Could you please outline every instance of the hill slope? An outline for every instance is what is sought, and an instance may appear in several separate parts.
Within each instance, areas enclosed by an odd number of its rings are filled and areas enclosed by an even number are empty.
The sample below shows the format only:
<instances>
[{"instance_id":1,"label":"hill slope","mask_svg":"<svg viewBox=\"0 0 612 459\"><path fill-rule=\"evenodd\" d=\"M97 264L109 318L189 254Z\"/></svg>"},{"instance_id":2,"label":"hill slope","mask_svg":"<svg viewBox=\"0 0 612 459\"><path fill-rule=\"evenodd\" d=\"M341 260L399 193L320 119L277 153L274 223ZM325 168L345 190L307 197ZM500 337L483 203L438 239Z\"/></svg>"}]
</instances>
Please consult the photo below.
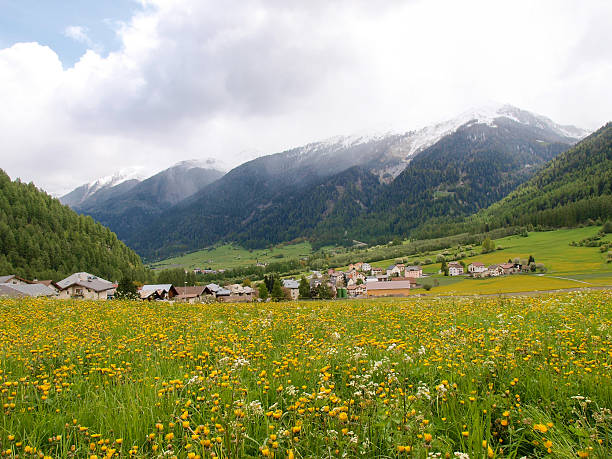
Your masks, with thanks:
<instances>
[{"instance_id":1,"label":"hill slope","mask_svg":"<svg viewBox=\"0 0 612 459\"><path fill-rule=\"evenodd\" d=\"M121 278L124 274L138 279L144 277L144 268L138 255L118 240L115 234L89 217L79 215L31 184L24 184L17 180L13 181L0 169L0 274L18 274L26 277L58 280L63 277L74 272L87 271L113 281Z\"/></svg>"},{"instance_id":2,"label":"hill slope","mask_svg":"<svg viewBox=\"0 0 612 459\"><path fill-rule=\"evenodd\" d=\"M480 214L478 218L493 227L505 225L524 225L529 224L556 227L572 226L593 219L607 219L612 217L612 122L604 126L569 150L560 155L538 174L501 201Z\"/></svg>"}]
</instances>

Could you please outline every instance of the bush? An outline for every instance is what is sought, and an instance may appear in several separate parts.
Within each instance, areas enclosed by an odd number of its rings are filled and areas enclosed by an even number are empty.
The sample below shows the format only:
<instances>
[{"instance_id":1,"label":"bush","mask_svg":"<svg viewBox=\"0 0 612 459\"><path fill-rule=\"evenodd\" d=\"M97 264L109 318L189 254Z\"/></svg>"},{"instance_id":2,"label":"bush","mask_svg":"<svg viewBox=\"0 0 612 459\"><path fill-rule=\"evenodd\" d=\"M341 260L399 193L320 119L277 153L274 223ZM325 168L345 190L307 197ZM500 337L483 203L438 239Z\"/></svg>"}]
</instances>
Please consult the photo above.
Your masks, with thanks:
<instances>
[{"instance_id":1,"label":"bush","mask_svg":"<svg viewBox=\"0 0 612 459\"><path fill-rule=\"evenodd\" d=\"M612 233L612 220L607 220L602 227L602 232L607 234Z\"/></svg>"},{"instance_id":2,"label":"bush","mask_svg":"<svg viewBox=\"0 0 612 459\"><path fill-rule=\"evenodd\" d=\"M426 284L423 284L423 288L427 291L431 290L432 286L432 285L428 283L424 283Z\"/></svg>"}]
</instances>

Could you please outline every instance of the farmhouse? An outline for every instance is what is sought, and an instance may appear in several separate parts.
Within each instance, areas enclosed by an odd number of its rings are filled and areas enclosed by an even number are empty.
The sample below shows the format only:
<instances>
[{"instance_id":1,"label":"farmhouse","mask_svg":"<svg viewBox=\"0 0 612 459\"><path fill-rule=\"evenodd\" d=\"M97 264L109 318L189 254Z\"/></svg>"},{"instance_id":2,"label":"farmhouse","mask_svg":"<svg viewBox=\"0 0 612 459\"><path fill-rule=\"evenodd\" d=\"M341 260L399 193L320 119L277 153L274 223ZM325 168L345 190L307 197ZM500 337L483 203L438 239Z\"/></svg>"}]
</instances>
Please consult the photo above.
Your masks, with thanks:
<instances>
[{"instance_id":1,"label":"farmhouse","mask_svg":"<svg viewBox=\"0 0 612 459\"><path fill-rule=\"evenodd\" d=\"M402 270L399 265L392 265L387 268L386 272L389 277L395 276L399 276L401 274Z\"/></svg>"},{"instance_id":2,"label":"farmhouse","mask_svg":"<svg viewBox=\"0 0 612 459\"><path fill-rule=\"evenodd\" d=\"M4 276L0 276L0 284L24 285L26 285L34 283L30 281L22 278L15 275L6 275Z\"/></svg>"},{"instance_id":3,"label":"farmhouse","mask_svg":"<svg viewBox=\"0 0 612 459\"><path fill-rule=\"evenodd\" d=\"M412 278L408 280L401 280L390 282L374 282L370 284L367 284L367 296L370 297L399 296L408 296L410 289L415 287L415 282Z\"/></svg>"},{"instance_id":4,"label":"farmhouse","mask_svg":"<svg viewBox=\"0 0 612 459\"><path fill-rule=\"evenodd\" d=\"M177 294L175 298L177 301L181 301L193 304L194 303L201 302L205 297L205 286L187 286L185 287L176 287Z\"/></svg>"},{"instance_id":5,"label":"farmhouse","mask_svg":"<svg viewBox=\"0 0 612 459\"><path fill-rule=\"evenodd\" d=\"M34 284L15 284L5 283L0 285L0 297L18 298L27 297L53 297L57 295L57 292L53 289L45 285L36 283Z\"/></svg>"},{"instance_id":6,"label":"farmhouse","mask_svg":"<svg viewBox=\"0 0 612 459\"><path fill-rule=\"evenodd\" d=\"M382 275L384 270L382 268L378 267L372 267L371 271L371 275L374 276Z\"/></svg>"},{"instance_id":7,"label":"farmhouse","mask_svg":"<svg viewBox=\"0 0 612 459\"><path fill-rule=\"evenodd\" d=\"M414 278L418 278L422 277L422 268L419 266L408 266L405 268L404 275L405 277Z\"/></svg>"},{"instance_id":8,"label":"farmhouse","mask_svg":"<svg viewBox=\"0 0 612 459\"><path fill-rule=\"evenodd\" d=\"M487 270L486 266L482 263L478 262L474 262L469 265L468 266L468 271L470 274L481 273L486 271Z\"/></svg>"},{"instance_id":9,"label":"farmhouse","mask_svg":"<svg viewBox=\"0 0 612 459\"><path fill-rule=\"evenodd\" d=\"M164 300L171 299L178 295L176 288L171 284L145 284L139 291L139 295L141 299L146 300Z\"/></svg>"},{"instance_id":10,"label":"farmhouse","mask_svg":"<svg viewBox=\"0 0 612 459\"><path fill-rule=\"evenodd\" d=\"M450 262L448 265L448 269L450 277L451 276L455 276L463 274L464 272L463 266L459 263L455 262Z\"/></svg>"},{"instance_id":11,"label":"farmhouse","mask_svg":"<svg viewBox=\"0 0 612 459\"><path fill-rule=\"evenodd\" d=\"M116 287L113 283L88 273L84 272L78 272L60 281L56 284L60 290L58 297L63 299L74 298L78 298L94 300L105 300L114 295Z\"/></svg>"},{"instance_id":12,"label":"farmhouse","mask_svg":"<svg viewBox=\"0 0 612 459\"><path fill-rule=\"evenodd\" d=\"M297 300L299 297L299 283L297 280L291 279L286 279L281 282L283 283L282 284L283 288L288 290L290 295L291 300Z\"/></svg>"},{"instance_id":13,"label":"farmhouse","mask_svg":"<svg viewBox=\"0 0 612 459\"><path fill-rule=\"evenodd\" d=\"M503 269L500 265L496 264L488 266L488 272L490 276L495 277L505 274Z\"/></svg>"},{"instance_id":14,"label":"farmhouse","mask_svg":"<svg viewBox=\"0 0 612 459\"><path fill-rule=\"evenodd\" d=\"M499 265L502 268L503 272L504 275L511 274L515 272L515 267L514 263L504 263Z\"/></svg>"},{"instance_id":15,"label":"farmhouse","mask_svg":"<svg viewBox=\"0 0 612 459\"><path fill-rule=\"evenodd\" d=\"M367 272L371 271L372 268L370 264L365 262L364 262L361 267L361 271L363 272Z\"/></svg>"},{"instance_id":16,"label":"farmhouse","mask_svg":"<svg viewBox=\"0 0 612 459\"><path fill-rule=\"evenodd\" d=\"M362 284L358 285L352 285L347 287L348 296L352 297L356 297L365 295L367 292L367 288L366 284Z\"/></svg>"}]
</instances>

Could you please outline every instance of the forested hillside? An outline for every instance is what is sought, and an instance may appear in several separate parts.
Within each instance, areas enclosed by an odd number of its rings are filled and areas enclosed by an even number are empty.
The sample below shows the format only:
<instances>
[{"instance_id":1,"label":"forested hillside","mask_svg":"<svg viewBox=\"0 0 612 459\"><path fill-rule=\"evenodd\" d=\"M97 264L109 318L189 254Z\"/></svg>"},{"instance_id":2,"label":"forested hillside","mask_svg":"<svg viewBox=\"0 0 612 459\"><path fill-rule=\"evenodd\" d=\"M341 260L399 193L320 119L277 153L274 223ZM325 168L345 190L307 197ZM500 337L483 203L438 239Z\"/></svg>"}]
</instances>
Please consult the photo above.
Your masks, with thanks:
<instances>
[{"instance_id":1,"label":"forested hillside","mask_svg":"<svg viewBox=\"0 0 612 459\"><path fill-rule=\"evenodd\" d=\"M18 180L12 181L4 171L0 170L0 274L17 274L28 278L51 279L58 280L74 272L86 271L112 281L118 280L124 275L137 279L144 279L145 272L139 256L118 239L116 235L107 228L96 222L90 217L79 215L50 196L36 188L33 184L24 184Z\"/></svg>"},{"instance_id":2,"label":"forested hillside","mask_svg":"<svg viewBox=\"0 0 612 459\"><path fill-rule=\"evenodd\" d=\"M493 227L508 225L541 225L547 227L558 227L571 226L586 222L590 219L607 219L612 217L612 123L609 123L554 160L536 176L498 203L493 205L477 217Z\"/></svg>"}]
</instances>

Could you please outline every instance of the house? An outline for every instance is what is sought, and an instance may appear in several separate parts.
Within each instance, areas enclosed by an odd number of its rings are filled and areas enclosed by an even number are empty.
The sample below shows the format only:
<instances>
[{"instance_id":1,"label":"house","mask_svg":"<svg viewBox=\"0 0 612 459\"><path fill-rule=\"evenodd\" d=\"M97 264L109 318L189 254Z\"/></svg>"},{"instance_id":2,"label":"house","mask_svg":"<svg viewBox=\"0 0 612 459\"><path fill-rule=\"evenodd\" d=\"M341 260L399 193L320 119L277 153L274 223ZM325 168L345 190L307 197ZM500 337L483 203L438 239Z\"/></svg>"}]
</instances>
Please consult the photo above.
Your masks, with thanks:
<instances>
[{"instance_id":1,"label":"house","mask_svg":"<svg viewBox=\"0 0 612 459\"><path fill-rule=\"evenodd\" d=\"M297 280L291 279L286 279L282 280L282 287L288 290L290 295L291 300L297 300L299 297L299 283Z\"/></svg>"},{"instance_id":2,"label":"house","mask_svg":"<svg viewBox=\"0 0 612 459\"><path fill-rule=\"evenodd\" d=\"M367 296L370 297L399 296L407 296L409 293L411 288L414 288L415 284L415 280L412 279L408 280L402 280L390 282L374 282L367 285Z\"/></svg>"},{"instance_id":3,"label":"house","mask_svg":"<svg viewBox=\"0 0 612 459\"><path fill-rule=\"evenodd\" d=\"M400 268L398 265L392 265L387 268L386 273L389 277L395 276L399 276L400 275L402 270Z\"/></svg>"},{"instance_id":4,"label":"house","mask_svg":"<svg viewBox=\"0 0 612 459\"><path fill-rule=\"evenodd\" d=\"M344 282L344 273L335 271L334 272L330 274L330 281L336 286L341 286Z\"/></svg>"},{"instance_id":5,"label":"house","mask_svg":"<svg viewBox=\"0 0 612 459\"><path fill-rule=\"evenodd\" d=\"M422 277L422 268L419 266L407 266L404 271L404 276L408 278L418 278Z\"/></svg>"},{"instance_id":6,"label":"house","mask_svg":"<svg viewBox=\"0 0 612 459\"><path fill-rule=\"evenodd\" d=\"M190 303L194 303L201 302L205 297L205 286L187 286L185 287L176 287L177 294L175 300Z\"/></svg>"},{"instance_id":7,"label":"house","mask_svg":"<svg viewBox=\"0 0 612 459\"><path fill-rule=\"evenodd\" d=\"M74 298L78 298L94 300L106 300L110 298L114 295L116 288L115 284L86 272L78 272L60 281L56 284L60 291L58 297L63 299Z\"/></svg>"},{"instance_id":8,"label":"house","mask_svg":"<svg viewBox=\"0 0 612 459\"><path fill-rule=\"evenodd\" d=\"M18 298L29 297L53 297L57 296L57 292L54 289L42 284L36 283L32 284L10 283L0 284L0 297Z\"/></svg>"},{"instance_id":9,"label":"house","mask_svg":"<svg viewBox=\"0 0 612 459\"><path fill-rule=\"evenodd\" d=\"M56 283L51 280L34 280L33 283L37 284L41 284L46 286L50 288L56 292L57 293L59 293L59 289Z\"/></svg>"},{"instance_id":10,"label":"house","mask_svg":"<svg viewBox=\"0 0 612 459\"><path fill-rule=\"evenodd\" d=\"M171 299L178 295L176 288L171 284L145 284L139 291L140 299L153 300L164 300Z\"/></svg>"},{"instance_id":11,"label":"house","mask_svg":"<svg viewBox=\"0 0 612 459\"><path fill-rule=\"evenodd\" d=\"M460 263L456 262L450 262L448 265L448 269L450 277L451 276L455 276L460 275L464 273L464 269L462 265Z\"/></svg>"},{"instance_id":12,"label":"house","mask_svg":"<svg viewBox=\"0 0 612 459\"><path fill-rule=\"evenodd\" d=\"M368 276L366 279L366 284L374 282L378 282L379 281L378 277L374 276Z\"/></svg>"},{"instance_id":13,"label":"house","mask_svg":"<svg viewBox=\"0 0 612 459\"><path fill-rule=\"evenodd\" d=\"M363 262L358 262L354 264L354 269L358 271L362 271L363 269L362 270L363 264Z\"/></svg>"},{"instance_id":14,"label":"house","mask_svg":"<svg viewBox=\"0 0 612 459\"><path fill-rule=\"evenodd\" d=\"M488 268L489 275L493 277L496 277L504 274L504 270L503 269L500 265L496 264L492 265L491 264Z\"/></svg>"},{"instance_id":15,"label":"house","mask_svg":"<svg viewBox=\"0 0 612 459\"><path fill-rule=\"evenodd\" d=\"M500 264L501 269L502 267L503 273L505 275L511 274L515 272L515 267L514 263L510 262L511 263L504 263Z\"/></svg>"},{"instance_id":16,"label":"house","mask_svg":"<svg viewBox=\"0 0 612 459\"><path fill-rule=\"evenodd\" d=\"M361 284L359 285L352 285L348 287L347 288L347 292L349 297L354 297L363 296L367 294L367 288L366 284Z\"/></svg>"},{"instance_id":17,"label":"house","mask_svg":"<svg viewBox=\"0 0 612 459\"><path fill-rule=\"evenodd\" d=\"M217 297L223 297L223 300L229 302L237 302L252 301L254 294L254 289L249 286L244 286L240 284L231 284L224 287L224 289L217 291ZM229 295L225 295L223 290L230 291Z\"/></svg>"},{"instance_id":18,"label":"house","mask_svg":"<svg viewBox=\"0 0 612 459\"><path fill-rule=\"evenodd\" d=\"M365 262L361 264L361 271L363 272L367 272L371 271L372 268L370 264Z\"/></svg>"},{"instance_id":19,"label":"house","mask_svg":"<svg viewBox=\"0 0 612 459\"><path fill-rule=\"evenodd\" d=\"M487 269L484 263L477 262L473 262L468 265L468 272L473 275L473 274L485 272Z\"/></svg>"},{"instance_id":20,"label":"house","mask_svg":"<svg viewBox=\"0 0 612 459\"><path fill-rule=\"evenodd\" d=\"M6 275L4 276L0 276L0 284L24 285L31 284L34 282L27 280L15 275Z\"/></svg>"},{"instance_id":21,"label":"house","mask_svg":"<svg viewBox=\"0 0 612 459\"><path fill-rule=\"evenodd\" d=\"M371 270L371 275L373 276L377 276L383 274L383 269L379 267L372 267Z\"/></svg>"}]
</instances>

